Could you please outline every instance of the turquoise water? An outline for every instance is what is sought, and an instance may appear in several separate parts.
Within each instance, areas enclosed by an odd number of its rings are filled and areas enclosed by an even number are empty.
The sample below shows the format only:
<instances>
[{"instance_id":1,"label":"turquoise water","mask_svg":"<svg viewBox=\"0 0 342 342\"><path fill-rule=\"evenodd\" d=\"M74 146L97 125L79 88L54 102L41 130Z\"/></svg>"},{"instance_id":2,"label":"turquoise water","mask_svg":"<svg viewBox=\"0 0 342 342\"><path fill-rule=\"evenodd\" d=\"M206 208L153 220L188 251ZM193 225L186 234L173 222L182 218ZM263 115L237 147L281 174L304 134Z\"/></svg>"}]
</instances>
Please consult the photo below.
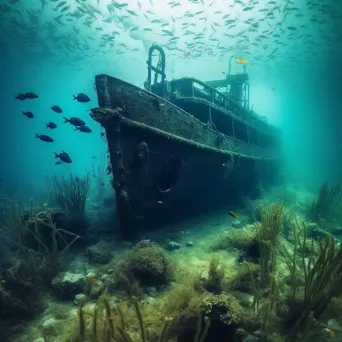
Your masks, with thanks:
<instances>
[{"instance_id":1,"label":"turquoise water","mask_svg":"<svg viewBox=\"0 0 342 342\"><path fill-rule=\"evenodd\" d=\"M324 182L335 183L341 181L342 150L342 67L342 7L338 0L322 1L208 0L178 1L136 0L119 2L107 0L36 0L0 0L0 161L0 199L14 199L23 210L35 206L41 210L61 206L61 202L50 197L54 176L68 178L71 172L78 183L89 177L91 182L86 210L94 218L87 225L87 233L94 244L98 242L99 217L105 218L100 227L105 234L117 230L114 196L110 176L107 172L107 142L100 125L90 117L90 109L98 106L94 76L104 73L119 78L142 88L147 77L147 54L151 44L157 44L164 49L166 56L166 77L171 80L187 76L206 81L226 78L230 64L232 74L243 73L243 65L238 60L245 60L246 70L250 77L250 108L282 131L284 163L281 173L286 184L297 196L299 216L305 216L300 208L307 197L315 196ZM63 118L76 117L82 119L92 132L79 132L71 123L65 123ZM69 155L73 162L56 164L55 154L64 151ZM36 93L39 98L22 100L15 99L17 93ZM90 102L78 102L72 95L85 94L90 98ZM35 138L36 134L50 136L54 141L50 143ZM56 104L64 111L58 114L50 108ZM52 130L45 126L51 121L58 127ZM34 118L28 118L23 112L33 112ZM81 244L81 254L89 247ZM341 222L337 220L333 222L337 227ZM6 272L6 267L2 265L1 272Z\"/></svg>"}]
</instances>

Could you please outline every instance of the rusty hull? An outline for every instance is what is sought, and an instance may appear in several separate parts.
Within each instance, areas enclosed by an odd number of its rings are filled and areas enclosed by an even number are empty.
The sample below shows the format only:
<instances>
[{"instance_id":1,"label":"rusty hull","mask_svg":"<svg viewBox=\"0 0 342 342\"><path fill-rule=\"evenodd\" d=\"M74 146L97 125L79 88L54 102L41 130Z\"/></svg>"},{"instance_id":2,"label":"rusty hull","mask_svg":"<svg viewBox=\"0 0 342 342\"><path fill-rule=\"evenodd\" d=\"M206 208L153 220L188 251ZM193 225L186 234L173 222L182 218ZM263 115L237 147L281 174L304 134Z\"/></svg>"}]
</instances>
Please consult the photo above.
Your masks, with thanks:
<instances>
[{"instance_id":1,"label":"rusty hull","mask_svg":"<svg viewBox=\"0 0 342 342\"><path fill-rule=\"evenodd\" d=\"M121 228L124 238L131 239L137 236L141 230L159 227L193 214L215 208L223 204L235 203L242 194L248 194L262 181L269 182L275 175L280 162L275 151L250 145L226 136L211 129L194 117L167 101L151 93L116 78L100 74L96 79L99 107L92 110L92 117L105 128L108 144L110 160L113 174L113 185L116 192L117 205Z\"/></svg>"}]
</instances>

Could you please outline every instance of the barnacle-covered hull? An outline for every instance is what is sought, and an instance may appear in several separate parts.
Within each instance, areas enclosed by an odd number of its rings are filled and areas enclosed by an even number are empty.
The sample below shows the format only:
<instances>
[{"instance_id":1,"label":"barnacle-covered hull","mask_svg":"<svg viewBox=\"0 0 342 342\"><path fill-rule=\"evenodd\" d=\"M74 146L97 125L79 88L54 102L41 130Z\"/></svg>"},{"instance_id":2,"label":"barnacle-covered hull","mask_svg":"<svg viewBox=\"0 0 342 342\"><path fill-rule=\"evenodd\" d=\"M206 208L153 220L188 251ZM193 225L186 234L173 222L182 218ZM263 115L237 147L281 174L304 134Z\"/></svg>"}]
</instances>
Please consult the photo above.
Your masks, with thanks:
<instances>
[{"instance_id":1,"label":"barnacle-covered hull","mask_svg":"<svg viewBox=\"0 0 342 342\"><path fill-rule=\"evenodd\" d=\"M148 229L165 225L195 213L217 207L225 203L235 202L242 195L251 193L262 181L269 182L276 176L280 161L274 153L235 140L211 129L191 115L169 102L149 92L118 79L105 75L98 75L96 79L99 107L92 110L92 117L105 128L108 144L110 160L113 174L113 185L116 192L117 205L123 237L132 238L143 228Z\"/></svg>"}]
</instances>

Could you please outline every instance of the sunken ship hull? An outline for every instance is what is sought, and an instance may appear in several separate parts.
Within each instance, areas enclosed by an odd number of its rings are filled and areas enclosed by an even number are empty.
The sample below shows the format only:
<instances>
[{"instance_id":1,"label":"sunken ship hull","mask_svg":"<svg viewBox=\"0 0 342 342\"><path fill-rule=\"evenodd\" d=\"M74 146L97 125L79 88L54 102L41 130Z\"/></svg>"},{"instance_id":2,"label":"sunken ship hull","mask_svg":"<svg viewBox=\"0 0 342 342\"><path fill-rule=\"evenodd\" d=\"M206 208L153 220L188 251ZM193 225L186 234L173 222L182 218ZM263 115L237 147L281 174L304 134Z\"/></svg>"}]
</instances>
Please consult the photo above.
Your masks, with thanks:
<instances>
[{"instance_id":1,"label":"sunken ship hull","mask_svg":"<svg viewBox=\"0 0 342 342\"><path fill-rule=\"evenodd\" d=\"M187 95L181 98L177 92L172 91L178 98L165 98L116 78L104 74L96 76L96 85L99 107L92 110L92 117L104 127L108 143L110 162L113 174L113 186L115 190L117 206L122 234L127 239L134 238L141 229L149 229L165 225L193 214L218 207L224 204L235 203L244 195L250 195L262 182L269 183L276 178L281 161L278 148L272 146L262 147L243 141L222 133L213 125L213 121L220 110L215 114L215 104L208 106L202 101L188 101ZM232 116L227 115L225 125L231 121L237 133L245 123L236 117L234 126ZM179 106L191 107L198 113L197 117L184 110Z\"/></svg>"}]
</instances>

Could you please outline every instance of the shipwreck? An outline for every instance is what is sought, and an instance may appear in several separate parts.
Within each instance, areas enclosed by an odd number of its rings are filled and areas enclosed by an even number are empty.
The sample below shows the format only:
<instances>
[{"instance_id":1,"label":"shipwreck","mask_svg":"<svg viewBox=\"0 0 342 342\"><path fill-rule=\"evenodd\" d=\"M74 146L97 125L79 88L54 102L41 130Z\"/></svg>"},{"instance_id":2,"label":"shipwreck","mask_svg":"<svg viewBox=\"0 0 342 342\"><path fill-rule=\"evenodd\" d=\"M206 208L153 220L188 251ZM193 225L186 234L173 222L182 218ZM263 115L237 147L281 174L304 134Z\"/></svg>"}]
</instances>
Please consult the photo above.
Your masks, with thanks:
<instances>
[{"instance_id":1,"label":"shipwreck","mask_svg":"<svg viewBox=\"0 0 342 342\"><path fill-rule=\"evenodd\" d=\"M143 89L117 78L102 74L97 76L95 81L99 107L92 109L91 117L101 124L105 130L108 143L109 154L120 224L124 238L133 239L141 229L149 229L166 225L172 222L194 214L227 205L236 204L241 196L250 194L262 183L276 182L282 160L282 149L281 132L249 108L249 78L244 64L243 72L235 75L228 72L224 79L206 82L191 78L184 78L167 81L165 71L165 53L160 46L154 45L149 49L148 64L148 76ZM159 57L159 62L153 66L152 59L156 51Z\"/></svg>"}]
</instances>

